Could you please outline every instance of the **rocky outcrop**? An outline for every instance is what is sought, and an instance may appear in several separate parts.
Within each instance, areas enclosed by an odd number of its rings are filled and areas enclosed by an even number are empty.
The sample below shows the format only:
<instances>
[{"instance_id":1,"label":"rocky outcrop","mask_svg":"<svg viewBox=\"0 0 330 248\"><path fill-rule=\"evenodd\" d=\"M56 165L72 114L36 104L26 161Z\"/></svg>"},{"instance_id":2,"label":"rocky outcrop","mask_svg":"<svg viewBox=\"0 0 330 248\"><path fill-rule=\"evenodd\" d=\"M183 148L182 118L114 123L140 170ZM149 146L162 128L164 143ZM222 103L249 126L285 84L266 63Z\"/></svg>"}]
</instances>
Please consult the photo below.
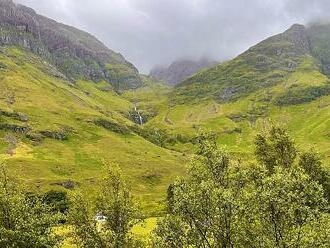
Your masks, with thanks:
<instances>
[{"instance_id":1,"label":"rocky outcrop","mask_svg":"<svg viewBox=\"0 0 330 248\"><path fill-rule=\"evenodd\" d=\"M205 58L198 61L188 60L179 60L174 62L168 67L162 66L158 66L151 70L150 75L152 78L166 82L171 85L176 85L188 78L198 71L204 68L209 67L216 64L217 62L207 59L206 60Z\"/></svg>"},{"instance_id":2,"label":"rocky outcrop","mask_svg":"<svg viewBox=\"0 0 330 248\"><path fill-rule=\"evenodd\" d=\"M123 56L109 49L92 35L73 27L62 24L43 16L37 14L33 9L20 5L14 3L10 0L0 0L0 45L10 45L19 46L29 50L47 60L66 76L72 80L83 79L98 81L104 80L109 82L118 91L127 89L138 88L142 83L138 71L132 64L125 60Z\"/></svg>"},{"instance_id":3,"label":"rocky outcrop","mask_svg":"<svg viewBox=\"0 0 330 248\"><path fill-rule=\"evenodd\" d=\"M327 75L330 76L330 22L326 22L324 23L316 23L312 25L310 25L307 29L309 40L310 40L311 48L312 55L318 59L322 66L322 72Z\"/></svg>"},{"instance_id":4,"label":"rocky outcrop","mask_svg":"<svg viewBox=\"0 0 330 248\"><path fill-rule=\"evenodd\" d=\"M306 55L310 55L311 51L310 42L306 28L303 25L295 24L292 27L283 33L276 35L265 40L259 43L255 46L249 49L244 53L240 57L244 59L248 64L254 66L258 70L277 70L292 71L299 65L297 58Z\"/></svg>"}]
</instances>

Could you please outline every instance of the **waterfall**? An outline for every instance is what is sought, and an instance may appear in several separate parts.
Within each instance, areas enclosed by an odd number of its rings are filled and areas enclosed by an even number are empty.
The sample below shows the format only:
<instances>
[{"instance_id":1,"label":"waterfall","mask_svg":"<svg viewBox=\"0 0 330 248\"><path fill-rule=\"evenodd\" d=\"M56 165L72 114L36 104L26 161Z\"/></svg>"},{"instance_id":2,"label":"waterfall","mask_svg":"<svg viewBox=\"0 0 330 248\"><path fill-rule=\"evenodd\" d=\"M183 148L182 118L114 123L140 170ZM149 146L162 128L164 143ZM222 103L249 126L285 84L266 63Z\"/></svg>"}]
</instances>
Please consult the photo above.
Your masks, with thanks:
<instances>
[{"instance_id":1,"label":"waterfall","mask_svg":"<svg viewBox=\"0 0 330 248\"><path fill-rule=\"evenodd\" d=\"M141 115L139 110L138 109L136 103L134 106L134 109L137 114L139 118L139 124L142 125L143 125L143 117Z\"/></svg>"}]
</instances>

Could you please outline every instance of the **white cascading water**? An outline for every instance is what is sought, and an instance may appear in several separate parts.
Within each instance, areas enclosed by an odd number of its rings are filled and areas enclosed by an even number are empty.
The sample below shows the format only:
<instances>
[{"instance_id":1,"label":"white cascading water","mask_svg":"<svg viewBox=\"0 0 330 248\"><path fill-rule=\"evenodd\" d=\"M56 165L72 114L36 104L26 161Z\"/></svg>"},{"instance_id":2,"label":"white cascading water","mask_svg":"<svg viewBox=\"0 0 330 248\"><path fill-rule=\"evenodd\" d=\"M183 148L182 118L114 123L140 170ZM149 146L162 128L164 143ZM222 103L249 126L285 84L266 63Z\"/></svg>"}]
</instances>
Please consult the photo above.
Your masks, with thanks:
<instances>
[{"instance_id":1,"label":"white cascading water","mask_svg":"<svg viewBox=\"0 0 330 248\"><path fill-rule=\"evenodd\" d=\"M140 123L138 124L143 125L143 118L140 113L141 112L137 109L137 105L135 103L134 108L135 112L138 114L139 120Z\"/></svg>"}]
</instances>

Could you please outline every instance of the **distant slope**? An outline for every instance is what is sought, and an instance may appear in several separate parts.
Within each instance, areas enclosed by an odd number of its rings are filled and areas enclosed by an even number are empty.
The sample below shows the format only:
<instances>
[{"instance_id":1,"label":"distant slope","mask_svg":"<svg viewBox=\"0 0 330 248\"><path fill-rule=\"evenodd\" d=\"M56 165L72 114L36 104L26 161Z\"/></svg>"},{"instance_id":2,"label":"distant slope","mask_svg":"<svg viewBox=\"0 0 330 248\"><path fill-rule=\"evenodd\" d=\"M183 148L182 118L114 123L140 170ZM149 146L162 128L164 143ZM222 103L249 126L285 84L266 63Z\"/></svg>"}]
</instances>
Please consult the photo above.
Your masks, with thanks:
<instances>
[{"instance_id":1,"label":"distant slope","mask_svg":"<svg viewBox=\"0 0 330 248\"><path fill-rule=\"evenodd\" d=\"M85 32L69 26L62 24L43 16L39 15L32 9L21 5L17 5L10 0L0 0L0 45L7 45L18 46L25 48L42 57L58 68L58 70L71 80L85 79L86 80L99 81L104 80L108 82L118 91L139 87L142 83L137 70L133 65L125 60L123 56L109 49L93 36Z\"/></svg>"},{"instance_id":2,"label":"distant slope","mask_svg":"<svg viewBox=\"0 0 330 248\"><path fill-rule=\"evenodd\" d=\"M318 59L322 66L322 72L325 74L330 75L330 24L319 24L316 23L309 25L307 29L307 32L309 39L311 50L311 54Z\"/></svg>"},{"instance_id":3,"label":"distant slope","mask_svg":"<svg viewBox=\"0 0 330 248\"><path fill-rule=\"evenodd\" d=\"M311 60L314 65L318 66L316 59L312 58L310 43L307 31L305 27L301 25L293 25L290 29L283 33L269 38L246 51L235 59L203 71L193 76L185 81L177 87L174 93L174 100L181 102L198 101L205 98L211 98L221 102L236 100L243 96L255 91L272 87L281 82L289 75L297 69L306 59Z\"/></svg>"},{"instance_id":4,"label":"distant slope","mask_svg":"<svg viewBox=\"0 0 330 248\"><path fill-rule=\"evenodd\" d=\"M188 78L198 71L200 70L211 66L217 64L217 62L211 60L206 58L204 58L197 61L191 60L178 60L174 62L168 67L162 66L158 66L152 69L149 75L151 77L155 79L163 81L171 85L176 85Z\"/></svg>"}]
</instances>

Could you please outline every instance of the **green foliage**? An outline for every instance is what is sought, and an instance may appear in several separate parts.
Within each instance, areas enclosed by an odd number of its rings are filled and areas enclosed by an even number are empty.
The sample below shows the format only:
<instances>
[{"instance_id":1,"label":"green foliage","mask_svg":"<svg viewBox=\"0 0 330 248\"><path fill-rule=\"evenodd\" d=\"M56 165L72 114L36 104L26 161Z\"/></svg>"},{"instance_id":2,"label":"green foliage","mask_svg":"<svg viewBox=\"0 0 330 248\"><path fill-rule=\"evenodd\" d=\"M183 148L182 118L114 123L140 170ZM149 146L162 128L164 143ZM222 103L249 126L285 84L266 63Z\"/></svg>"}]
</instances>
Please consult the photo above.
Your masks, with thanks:
<instances>
[{"instance_id":1,"label":"green foliage","mask_svg":"<svg viewBox=\"0 0 330 248\"><path fill-rule=\"evenodd\" d=\"M289 89L275 98L274 100L275 104L280 106L291 105L306 103L313 101L323 96L325 96L330 95L330 84L325 84L327 85L319 86L313 86L302 88L293 87Z\"/></svg>"},{"instance_id":2,"label":"green foliage","mask_svg":"<svg viewBox=\"0 0 330 248\"><path fill-rule=\"evenodd\" d=\"M329 170L326 170L322 164L319 154L312 150L312 151L302 153L300 157L299 165L301 166L310 177L311 178L316 181L321 185L322 185L325 195L328 201L329 204L330 202L330 175Z\"/></svg>"},{"instance_id":3,"label":"green foliage","mask_svg":"<svg viewBox=\"0 0 330 248\"><path fill-rule=\"evenodd\" d=\"M113 132L120 134L126 135L130 134L130 130L124 125L121 125L112 121L99 118L101 119L94 120L94 122L95 124Z\"/></svg>"},{"instance_id":4,"label":"green foliage","mask_svg":"<svg viewBox=\"0 0 330 248\"><path fill-rule=\"evenodd\" d=\"M137 125L135 125L130 127L131 130L140 136L152 143L160 147L165 147L163 148L179 143L187 143L192 142L192 139L183 135L179 134L175 135L170 134L164 129L155 128L151 127L141 127Z\"/></svg>"},{"instance_id":5,"label":"green foliage","mask_svg":"<svg viewBox=\"0 0 330 248\"><path fill-rule=\"evenodd\" d=\"M255 143L256 148L255 151L255 155L258 161L266 166L267 170L271 173L273 173L275 168L281 166L288 168L291 167L295 160L297 155L297 151L294 143L284 129L277 127L273 127L268 134L258 134L256 138Z\"/></svg>"},{"instance_id":6,"label":"green foliage","mask_svg":"<svg viewBox=\"0 0 330 248\"><path fill-rule=\"evenodd\" d=\"M80 194L76 194L72 199L72 204L71 204L69 220L73 227L76 243L81 247L97 247L95 248L107 247L106 242L103 238L99 231L98 223L94 221L94 217L95 213L92 212L89 205L84 196Z\"/></svg>"},{"instance_id":7,"label":"green foliage","mask_svg":"<svg viewBox=\"0 0 330 248\"><path fill-rule=\"evenodd\" d=\"M142 128L136 125L134 126L132 126L131 129L140 136L154 144L161 147L165 147L166 143L168 139L168 135L166 131L167 130L163 130L155 128Z\"/></svg>"},{"instance_id":8,"label":"green foliage","mask_svg":"<svg viewBox=\"0 0 330 248\"><path fill-rule=\"evenodd\" d=\"M156 237L154 241L162 247L166 247L167 239L173 243L172 247L232 247L237 236L237 216L240 209L238 200L242 190L244 183L242 171L240 166L231 166L229 156L223 151L218 149L214 137L203 136L199 140L199 148L198 155L191 165L188 178L184 180L178 180L172 187L173 194L170 201L171 203L172 214L160 223L159 227L155 231Z\"/></svg>"},{"instance_id":9,"label":"green foliage","mask_svg":"<svg viewBox=\"0 0 330 248\"><path fill-rule=\"evenodd\" d=\"M0 247L45 247L58 247L60 243L59 237L53 233L53 227L58 224L59 217L55 214L36 197L31 198L24 194L14 182L13 180L8 177L6 171L3 166L1 166L0 183Z\"/></svg>"},{"instance_id":10,"label":"green foliage","mask_svg":"<svg viewBox=\"0 0 330 248\"><path fill-rule=\"evenodd\" d=\"M243 165L241 160L235 163L227 154L217 147L214 136L202 135L199 141L199 147L198 156L192 161L187 178L178 180L170 187L168 199L170 213L158 225L154 233L153 243L155 247L290 247L327 247L330 241L327 232L329 225L328 203L325 197L321 182L324 182L324 177L320 169L320 164L312 152L301 156L298 161L297 156L297 150L294 143L283 128L272 127L268 133L258 135L256 141L256 158L259 163L258 165Z\"/></svg>"},{"instance_id":11,"label":"green foliage","mask_svg":"<svg viewBox=\"0 0 330 248\"><path fill-rule=\"evenodd\" d=\"M67 213L69 209L69 200L66 192L62 191L50 190L44 194L42 201L47 205L51 207L51 209L55 212Z\"/></svg>"},{"instance_id":12,"label":"green foliage","mask_svg":"<svg viewBox=\"0 0 330 248\"><path fill-rule=\"evenodd\" d=\"M142 217L138 207L120 172L117 168L109 168L106 177L103 179L99 194L100 195L97 199L95 207L91 208L84 198L80 195L76 195L73 201L73 205L70 212L70 218L78 244L82 247L112 247L116 248L127 247L142 247L142 242L136 239L132 233L132 228L142 220ZM106 218L104 222L98 223L93 219L93 215L98 214L100 214Z\"/></svg>"}]
</instances>

